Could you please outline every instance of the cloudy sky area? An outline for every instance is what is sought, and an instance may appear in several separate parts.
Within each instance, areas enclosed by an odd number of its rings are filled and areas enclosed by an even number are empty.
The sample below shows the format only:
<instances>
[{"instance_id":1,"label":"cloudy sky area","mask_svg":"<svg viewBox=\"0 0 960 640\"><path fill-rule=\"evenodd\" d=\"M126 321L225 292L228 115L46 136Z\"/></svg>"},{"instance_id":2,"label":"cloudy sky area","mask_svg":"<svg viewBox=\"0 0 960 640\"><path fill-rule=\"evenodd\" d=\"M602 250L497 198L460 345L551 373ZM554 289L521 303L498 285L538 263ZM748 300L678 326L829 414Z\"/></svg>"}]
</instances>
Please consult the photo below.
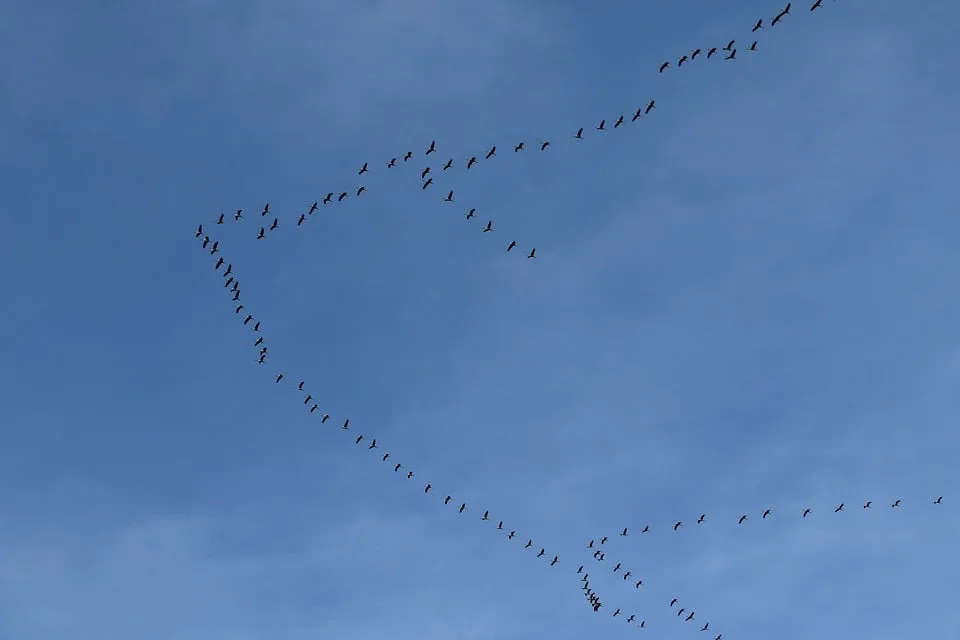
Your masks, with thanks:
<instances>
[{"instance_id":1,"label":"cloudy sky area","mask_svg":"<svg viewBox=\"0 0 960 640\"><path fill-rule=\"evenodd\" d=\"M181 0L100 4L51 0L0 4L0 188L4 200L0 255L1 330L7 338L0 381L0 638L23 640L414 638L632 638L631 613L658 639L960 638L958 561L960 314L956 168L960 7L947 1L827 0L815 14L802 2L749 53L750 26L780 10L778 0L586 3L435 0L356 2ZM263 367L194 229L199 221L214 232L242 284L242 302L260 319L271 354ZM703 60L658 75L660 61L737 38L737 61ZM326 193L362 185L369 191L322 209L298 229L295 218ZM605 606L596 614L586 606L574 570L584 563ZM254 239L264 201L280 216L281 228L260 243ZM325 424L305 410L297 379L333 417ZM607 561L592 561L585 541L607 534ZM639 590L612 573L615 560L645 581ZM497 155L466 172L463 160L497 144ZM239 208L245 221L216 228L216 215ZM685 624L666 605L673 596L697 618ZM387 173L383 163L409 149L416 159ZM410 480L379 459L386 452L417 474ZM440 175L425 192L416 173L427 163ZM658 108L635 123L629 116L652 98ZM375 453L352 443L360 433L379 440Z\"/></svg>"}]
</instances>

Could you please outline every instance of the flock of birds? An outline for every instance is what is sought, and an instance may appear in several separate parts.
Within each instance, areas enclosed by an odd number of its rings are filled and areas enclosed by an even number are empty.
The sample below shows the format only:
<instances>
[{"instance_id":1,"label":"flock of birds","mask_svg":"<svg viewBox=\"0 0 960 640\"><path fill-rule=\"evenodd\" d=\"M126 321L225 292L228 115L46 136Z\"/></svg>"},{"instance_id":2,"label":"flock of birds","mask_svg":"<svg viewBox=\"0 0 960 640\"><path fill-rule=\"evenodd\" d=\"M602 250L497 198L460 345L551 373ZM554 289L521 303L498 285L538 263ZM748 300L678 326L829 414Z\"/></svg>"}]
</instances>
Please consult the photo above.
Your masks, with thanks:
<instances>
[{"instance_id":1,"label":"flock of birds","mask_svg":"<svg viewBox=\"0 0 960 640\"><path fill-rule=\"evenodd\" d=\"M497 157L498 145L492 145L486 151L468 154L458 161L451 157L432 166L428 165L417 169L421 191L433 191L439 189L435 181L459 165L469 170L482 161L488 161ZM318 211L360 196L369 190L364 183L351 188L330 191L299 212L294 212L289 222L285 221L282 227L300 227L313 218ZM710 59L722 52L724 60L736 60L736 39L732 39L723 46L699 47L680 56L674 66L678 68L699 58ZM386 170L413 167L416 155L414 151L409 150L380 163L362 162L356 174L362 178L381 165ZM261 223L257 225L256 239L263 240L281 228L280 216L272 213L269 202L264 204L260 212ZM635 107L633 111L620 114L609 128L618 129L628 122L634 122L656 109L656 100L652 100ZM231 214L220 213L213 224L225 224L230 217L235 223L245 219L242 207ZM769 20L768 27L775 27L790 14L792 3L788 4ZM544 153L557 138L539 137L533 146ZM424 147L423 159L432 159L438 152L436 139ZM588 127L579 127L565 139L572 141L583 139ZM455 203L455 189L443 188L443 202ZM478 217L477 207L466 207L463 215L467 221ZM591 128L598 132L608 131L608 120L604 118ZM495 231L494 221L488 218L480 230L485 233ZM520 141L512 145L514 154L527 150L526 141ZM516 240L511 239L504 244L507 252L513 252L519 246ZM752 34L766 27L762 18L753 23ZM536 247L522 250L528 259L536 258ZM670 68L672 63L668 59L659 65L660 74ZM757 51L758 40L753 40L746 50ZM822 0L815 0L809 11L813 11L821 6ZM199 230L204 231L201 223Z\"/></svg>"},{"instance_id":2,"label":"flock of birds","mask_svg":"<svg viewBox=\"0 0 960 640\"><path fill-rule=\"evenodd\" d=\"M411 467L397 460L372 435L351 430L350 419L346 417L333 419L305 381L287 377L282 371L273 374L274 384L288 384L295 389L304 410L324 424L332 420L340 425L339 431L349 436L354 446L368 449L379 463L391 467L397 476L411 482L427 496L436 496L438 502L465 518L478 513L480 522L488 523L492 530L551 567L564 567L557 552L512 528L485 509L475 508L447 493L437 490L432 482L419 479ZM270 353L262 329L262 322L241 300L240 282L233 266L220 253L218 240L212 238L200 223L195 232L203 250L216 257L214 268L220 273L238 319L251 330L257 363L264 365ZM329 192L298 215L294 226L300 227L320 209L361 195L368 189L361 184L354 190ZM709 60L722 51L724 60L736 60L736 40L731 40L722 47L698 48L678 59L675 66L680 67L701 57ZM605 607L590 581L589 571L581 564L575 571L586 601L595 613ZM279 216L273 215L267 202L260 212L261 222L256 237L262 239L281 228ZM644 581L620 561L611 560L612 572L620 577L622 582L636 591L644 586ZM685 623L700 622L693 608L681 604L679 598L672 598L667 606ZM608 535L587 542L586 549L597 563L606 562ZM647 628L646 620L635 613L626 613L621 606L611 611L612 618L620 618L640 629ZM497 148L496 144L484 153L467 156L462 165L469 170L482 160L487 161L496 156ZM429 165L419 170L421 192L429 191L437 174ZM387 171L410 163L415 154L408 151L383 163ZM651 100L637 109L629 120L636 121L656 108L655 100ZM790 2L767 23L774 28L790 15ZM450 158L439 164L438 172L446 172L454 167L454 159ZM425 147L424 156L431 157L438 152L435 140ZM676 532L686 526L682 519L662 528ZM766 508L759 512L761 521L774 517L773 508ZM551 140L542 138L536 143L541 153L551 146ZM239 209L229 216L235 224L243 221L243 210ZM626 123L625 115L621 115L613 121L612 129L618 129ZM362 177L371 170L370 162L363 162L357 173ZM759 19L753 24L752 34L764 28L764 19ZM701 527L707 523L707 514L701 513L694 523ZM599 132L607 130L607 122L604 118L593 128ZM585 128L581 127L570 137L575 140L583 139ZM527 149L523 141L512 146L515 154ZM743 526L751 517L745 513L737 517L738 524ZM637 531L642 536L653 532L648 523ZM451 188L442 199L446 202L456 202ZM226 224L228 214L220 214L213 224ZM623 527L617 537L625 538L631 533L631 527ZM477 216L476 208L470 208L465 215L467 221ZM712 633L709 621L704 621L698 630ZM808 506L799 515L805 519L814 511ZM493 231L493 220L487 220L483 232ZM834 513L844 512L845 504L841 503L832 508ZM672 66L666 60L659 67L660 74ZM519 245L512 240L505 247L509 253ZM815 0L809 11L819 9L823 0ZM901 499L895 499L889 508L901 508ZM745 50L755 51L758 43L754 40ZM871 500L861 506L865 511L874 507ZM530 248L527 258L536 257L536 248ZM943 496L933 499L934 506L942 504ZM718 633L713 640L722 640L722 634Z\"/></svg>"}]
</instances>

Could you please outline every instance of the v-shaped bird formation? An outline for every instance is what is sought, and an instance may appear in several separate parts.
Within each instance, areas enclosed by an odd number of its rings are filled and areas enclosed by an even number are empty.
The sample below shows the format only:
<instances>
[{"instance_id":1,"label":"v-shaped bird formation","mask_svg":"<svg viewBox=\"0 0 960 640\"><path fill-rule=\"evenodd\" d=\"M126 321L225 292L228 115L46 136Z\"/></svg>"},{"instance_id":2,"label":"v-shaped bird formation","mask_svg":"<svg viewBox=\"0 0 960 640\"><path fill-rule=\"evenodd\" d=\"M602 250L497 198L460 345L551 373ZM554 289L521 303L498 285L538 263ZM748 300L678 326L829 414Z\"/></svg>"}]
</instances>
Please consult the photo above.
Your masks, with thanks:
<instances>
[{"instance_id":1,"label":"v-shaped bird formation","mask_svg":"<svg viewBox=\"0 0 960 640\"><path fill-rule=\"evenodd\" d=\"M419 491L422 484L422 493L463 517L476 517L505 539L550 567L556 567L561 564L559 553L538 542L528 534L522 534L499 518L488 507L477 508L437 488L434 482L417 476L413 467L403 461L395 459L382 441L368 432L359 432L347 416L333 417L320 395L303 380L281 371L270 374L273 384L292 388L304 410L321 425L338 424L340 429L331 429L345 435L354 446L371 452L371 459L392 469L398 479L409 481ZM194 234L198 238L202 236L200 247L211 256L217 256L212 266L222 276L226 292L238 321L250 330L256 362L261 365L266 364L270 351L261 317L248 308L241 298L240 282L236 267L222 255L219 241L202 234ZM589 582L584 579L584 586L595 612L602 606L598 596L591 590ZM583 566L575 570L578 575L583 573ZM622 608L617 608L614 617L619 616ZM631 621L636 618L636 614L629 614ZM644 627L647 622L641 621L640 628Z\"/></svg>"},{"instance_id":2,"label":"v-shaped bird formation","mask_svg":"<svg viewBox=\"0 0 960 640\"><path fill-rule=\"evenodd\" d=\"M367 182L366 178L374 170L385 172L389 170L412 171L416 166L421 191L432 193L439 190L444 202L457 203L455 196L456 189L437 185L457 168L462 167L466 173L478 164L498 157L498 145L494 144L482 152L457 154L458 160L451 156L442 161L422 167L413 160L419 156L411 149L381 162L363 161L357 170L358 178ZM264 204L260 212L260 224L254 224L258 241L269 238L273 232L283 229L300 227L334 204L342 204L361 197L369 189L364 183L349 188L330 191L301 210L283 214L286 219L281 225L280 215L271 212L269 203ZM567 136L537 136L527 141L518 141L507 146L501 145L501 156L505 148L513 156L528 151L527 143L544 153L559 141L571 142L582 139L591 130L598 134L610 130L616 130L649 114L657 105L653 99L611 118L601 118L593 127L580 126ZM722 45L698 47L677 57L675 61L665 60L658 65L659 73L694 63L699 60L737 60L737 38L735 37ZM776 27L791 13L791 2L765 22L764 18L758 19L750 29L754 38L759 30ZM467 222L477 218L483 233L489 233L499 229L490 216L479 212L476 207L464 207L464 217ZM507 252L515 252L531 259L537 257L535 245L520 249L517 240L509 239L502 244ZM212 224L225 224L231 219L236 223L244 219L243 209L238 209L232 214L220 213ZM422 152L424 159L432 160L439 152L436 139L431 141ZM758 41L754 39L744 50L751 52L757 51ZM811 13L821 7L822 0L818 0L810 6ZM197 231L203 233L202 222Z\"/></svg>"},{"instance_id":3,"label":"v-shaped bird formation","mask_svg":"<svg viewBox=\"0 0 960 640\"><path fill-rule=\"evenodd\" d=\"M369 432L357 430L348 417L333 418L319 394L303 380L275 368L271 376L273 383L291 388L307 414L314 417L319 425L340 425L337 429L353 446L370 452L370 460L391 469L395 477L460 517L474 519L554 570L565 571L559 552L538 542L528 534L521 534L484 506L479 508L436 488L432 481L418 477L411 466L394 458L383 442ZM363 162L357 171L358 177L366 183L370 171L418 171L420 191L426 194L441 193L443 202L461 206L453 188L438 185L462 168L460 175L468 175L475 168L498 157L498 145L492 145L482 153L452 156L427 167L415 162L412 150L378 163ZM241 299L240 282L234 266L220 252L220 242L209 235L212 225L239 224L245 220L243 209L238 209L231 214L222 213L214 221L198 225L195 234L203 250L216 257L214 267L223 277L223 284L239 322L250 328L256 363L266 365L270 354L261 319ZM281 214L273 212L268 202L253 217L257 240L264 240L282 229L301 227L319 214L359 198L368 190L364 183L345 190L330 191L301 211ZM540 136L501 147L500 154L517 157L534 153L544 153L560 141L572 144L582 140L589 130L591 136L620 129L649 115L657 108L656 101L651 99L613 118L602 119L590 127L580 127L562 136ZM620 561L606 558L610 537L604 536L587 542L586 549L596 564L594 572L610 570L625 587L639 593L645 585L643 579ZM732 39L721 46L701 47L659 64L658 72L663 73L705 60L737 60L737 39ZM707 528L713 519L702 513L687 525L682 518L653 527L645 522L640 529L628 524L616 534L618 538L641 537L660 530L677 534L689 527ZM677 618L694 629L712 635L715 631L696 609L673 597L667 605ZM590 581L590 572L581 564L575 571L588 604L595 613L606 607ZM736 520L738 526L749 526L782 515L771 507L724 517ZM791 2L766 21L762 18L753 23L751 33L778 26L791 14ZM647 627L646 619L622 607L607 608L613 618L619 618L641 630ZM465 221L477 219L484 234L495 231L493 219L477 212L477 208L465 208ZM806 519L823 511L839 514L845 510L845 503L839 503L830 509L807 507L800 513L790 516ZM537 256L535 246L520 247L517 241L510 239L504 243L505 249L532 259ZM434 139L424 147L423 156L432 164L439 151ZM889 509L900 509L905 503L896 498L889 502ZM755 39L742 50L756 52L758 43ZM943 496L935 496L928 501L933 505L943 505ZM862 505L863 512L876 508L871 500ZM821 7L822 0L817 0L809 7L810 13ZM713 640L723 640L718 633Z\"/></svg>"}]
</instances>

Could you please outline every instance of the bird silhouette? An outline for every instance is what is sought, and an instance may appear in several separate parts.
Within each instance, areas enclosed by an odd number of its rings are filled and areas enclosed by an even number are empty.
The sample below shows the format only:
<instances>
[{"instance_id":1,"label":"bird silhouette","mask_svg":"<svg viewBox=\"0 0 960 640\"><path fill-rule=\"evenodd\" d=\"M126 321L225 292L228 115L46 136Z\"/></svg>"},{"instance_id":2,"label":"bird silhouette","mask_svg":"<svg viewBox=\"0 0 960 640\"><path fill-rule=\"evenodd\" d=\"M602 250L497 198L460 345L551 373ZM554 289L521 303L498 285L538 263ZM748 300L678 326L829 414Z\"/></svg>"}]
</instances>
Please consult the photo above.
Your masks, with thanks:
<instances>
[{"instance_id":1,"label":"bird silhouette","mask_svg":"<svg viewBox=\"0 0 960 640\"><path fill-rule=\"evenodd\" d=\"M224 222L224 215L225 214L221 213L218 218L216 222L216 224L223 224Z\"/></svg>"},{"instance_id":2,"label":"bird silhouette","mask_svg":"<svg viewBox=\"0 0 960 640\"><path fill-rule=\"evenodd\" d=\"M481 231L486 232L492 231L492 220L490 222L489 220L485 228Z\"/></svg>"},{"instance_id":3,"label":"bird silhouette","mask_svg":"<svg viewBox=\"0 0 960 640\"><path fill-rule=\"evenodd\" d=\"M677 521L673 527L674 531L677 531L682 525L682 521Z\"/></svg>"},{"instance_id":4,"label":"bird silhouette","mask_svg":"<svg viewBox=\"0 0 960 640\"><path fill-rule=\"evenodd\" d=\"M514 149L515 153L520 151L524 149L524 143L521 141L516 145Z\"/></svg>"},{"instance_id":5,"label":"bird silhouette","mask_svg":"<svg viewBox=\"0 0 960 640\"><path fill-rule=\"evenodd\" d=\"M368 163L364 162L358 173L358 175L362 175L363 173L367 172L368 168Z\"/></svg>"},{"instance_id":6,"label":"bird silhouette","mask_svg":"<svg viewBox=\"0 0 960 640\"><path fill-rule=\"evenodd\" d=\"M477 160L476 156L472 156L468 161L467 163L467 167L465 168L470 169L477 161Z\"/></svg>"},{"instance_id":7,"label":"bird silhouette","mask_svg":"<svg viewBox=\"0 0 960 640\"><path fill-rule=\"evenodd\" d=\"M508 245L506 250L509 252L511 250L516 246L516 242L515 241L511 241Z\"/></svg>"},{"instance_id":8,"label":"bird silhouette","mask_svg":"<svg viewBox=\"0 0 960 640\"><path fill-rule=\"evenodd\" d=\"M444 201L451 202L453 202L454 191L452 190L450 191L449 191Z\"/></svg>"},{"instance_id":9,"label":"bird silhouette","mask_svg":"<svg viewBox=\"0 0 960 640\"><path fill-rule=\"evenodd\" d=\"M762 519L764 519L771 515L771 509L767 509L763 512L762 517Z\"/></svg>"},{"instance_id":10,"label":"bird silhouette","mask_svg":"<svg viewBox=\"0 0 960 640\"><path fill-rule=\"evenodd\" d=\"M659 69L659 73L661 73L666 69L669 67L669 61L665 61L660 65Z\"/></svg>"},{"instance_id":11,"label":"bird silhouette","mask_svg":"<svg viewBox=\"0 0 960 640\"><path fill-rule=\"evenodd\" d=\"M452 167L453 161L452 157L443 165L442 170L446 170Z\"/></svg>"},{"instance_id":12,"label":"bird silhouette","mask_svg":"<svg viewBox=\"0 0 960 640\"><path fill-rule=\"evenodd\" d=\"M487 153L485 156L485 159L488 159L495 155L496 150L496 146L494 145Z\"/></svg>"},{"instance_id":13,"label":"bird silhouette","mask_svg":"<svg viewBox=\"0 0 960 640\"><path fill-rule=\"evenodd\" d=\"M550 144L550 142L548 141L543 141L540 147L541 152L542 151L544 151Z\"/></svg>"},{"instance_id":14,"label":"bird silhouette","mask_svg":"<svg viewBox=\"0 0 960 640\"><path fill-rule=\"evenodd\" d=\"M834 510L834 513L838 513L838 512L842 511L843 507L844 507L844 503L840 503Z\"/></svg>"},{"instance_id":15,"label":"bird silhouette","mask_svg":"<svg viewBox=\"0 0 960 640\"><path fill-rule=\"evenodd\" d=\"M536 248L532 248L530 253L527 257L528 259L532 259L536 257L535 256Z\"/></svg>"},{"instance_id":16,"label":"bird silhouette","mask_svg":"<svg viewBox=\"0 0 960 640\"><path fill-rule=\"evenodd\" d=\"M578 129L579 130L575 133L574 137L580 139L582 139L583 129L583 127L582 127Z\"/></svg>"},{"instance_id":17,"label":"bird silhouette","mask_svg":"<svg viewBox=\"0 0 960 640\"><path fill-rule=\"evenodd\" d=\"M802 515L804 518L811 512L811 509L809 508L805 508Z\"/></svg>"},{"instance_id":18,"label":"bird silhouette","mask_svg":"<svg viewBox=\"0 0 960 640\"><path fill-rule=\"evenodd\" d=\"M435 140L433 140L428 147L425 152L425 155L430 155L428 154L433 153L436 151L435 146Z\"/></svg>"},{"instance_id":19,"label":"bird silhouette","mask_svg":"<svg viewBox=\"0 0 960 640\"><path fill-rule=\"evenodd\" d=\"M755 32L760 29L762 28L762 24L763 22L762 18L760 19L758 19L758 20L752 29L751 32Z\"/></svg>"}]
</instances>

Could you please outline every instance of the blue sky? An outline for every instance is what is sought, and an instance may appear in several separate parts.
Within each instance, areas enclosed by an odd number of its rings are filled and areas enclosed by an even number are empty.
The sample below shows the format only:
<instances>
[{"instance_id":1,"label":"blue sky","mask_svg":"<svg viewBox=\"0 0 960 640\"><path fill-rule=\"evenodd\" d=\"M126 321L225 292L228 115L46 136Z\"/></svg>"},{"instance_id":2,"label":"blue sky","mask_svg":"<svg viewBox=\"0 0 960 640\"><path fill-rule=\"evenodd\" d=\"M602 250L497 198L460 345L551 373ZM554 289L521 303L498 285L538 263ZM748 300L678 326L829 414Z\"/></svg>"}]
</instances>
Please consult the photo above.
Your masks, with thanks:
<instances>
[{"instance_id":1,"label":"blue sky","mask_svg":"<svg viewBox=\"0 0 960 640\"><path fill-rule=\"evenodd\" d=\"M427 0L344 3L183 0L98 6L54 0L0 5L0 187L4 195L0 266L6 348L0 383L0 639L195 639L635 637L615 608L637 615L655 638L960 637L956 549L960 322L956 160L958 6L945 2L828 0L812 15L801 2L748 53L751 24L780 10L778 2L585 3ZM214 232L271 349L263 367L194 231L199 221ZM657 74L661 61L738 40L738 61L702 60ZM354 190L361 183L369 192L321 210L299 229L295 217L328 191ZM590 612L572 572L585 563L605 607ZM459 164L424 192L415 170L450 157ZM262 242L253 238L266 200L282 226ZM326 425L304 410L298 379L333 417ZM528 537L561 559L556 568L521 547ZM583 546L606 533L608 559L597 564ZM466 172L462 161L497 144L498 156ZM645 581L638 591L612 572L613 559ZM410 481L379 459L381 450L416 472ZM245 211L242 224L212 226L219 212ZM409 149L416 159L391 173L382 164ZM698 624L679 622L667 604L675 596ZM658 107L634 124L629 115L652 98ZM378 438L377 453L352 443L359 433ZM507 541L493 523L502 519L522 540Z\"/></svg>"}]
</instances>

